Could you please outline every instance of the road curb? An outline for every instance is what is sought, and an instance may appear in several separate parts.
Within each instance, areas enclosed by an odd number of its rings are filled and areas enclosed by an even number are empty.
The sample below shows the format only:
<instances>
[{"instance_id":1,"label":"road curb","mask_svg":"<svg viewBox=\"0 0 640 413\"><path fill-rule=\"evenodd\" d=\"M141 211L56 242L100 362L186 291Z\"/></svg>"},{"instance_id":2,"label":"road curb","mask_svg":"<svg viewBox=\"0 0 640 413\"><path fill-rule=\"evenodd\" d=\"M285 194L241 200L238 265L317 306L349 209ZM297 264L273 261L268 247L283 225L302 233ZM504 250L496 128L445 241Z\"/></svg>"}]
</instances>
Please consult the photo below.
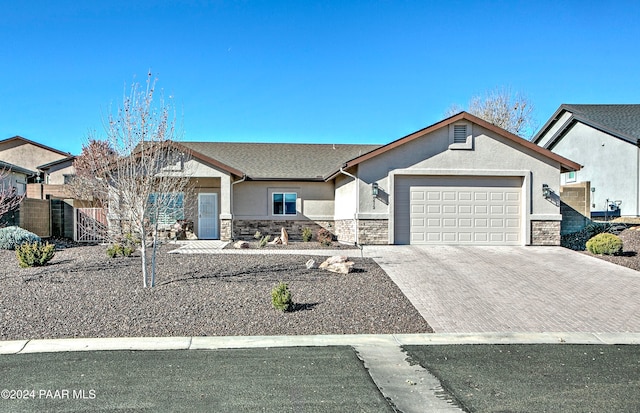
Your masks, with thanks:
<instances>
[{"instance_id":1,"label":"road curb","mask_svg":"<svg viewBox=\"0 0 640 413\"><path fill-rule=\"evenodd\" d=\"M484 333L474 334L470 333L357 335L259 336L180 337L135 337L113 338L79 338L0 341L0 354L38 353L43 352L100 351L117 350L196 350L242 348L327 346L342 346L391 345L395 346L412 345L493 344L640 344L640 333L573 333L553 332L551 333Z\"/></svg>"}]
</instances>

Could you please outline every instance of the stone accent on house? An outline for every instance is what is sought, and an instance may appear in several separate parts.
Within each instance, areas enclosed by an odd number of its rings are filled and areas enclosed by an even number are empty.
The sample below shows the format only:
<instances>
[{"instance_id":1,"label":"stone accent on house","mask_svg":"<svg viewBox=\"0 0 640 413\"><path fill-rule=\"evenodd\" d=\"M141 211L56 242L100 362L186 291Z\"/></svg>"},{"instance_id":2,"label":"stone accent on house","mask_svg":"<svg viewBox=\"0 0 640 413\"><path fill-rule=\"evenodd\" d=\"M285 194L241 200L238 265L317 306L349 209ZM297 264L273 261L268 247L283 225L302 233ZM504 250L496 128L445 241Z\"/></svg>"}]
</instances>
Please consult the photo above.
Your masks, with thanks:
<instances>
[{"instance_id":1,"label":"stone accent on house","mask_svg":"<svg viewBox=\"0 0 640 413\"><path fill-rule=\"evenodd\" d=\"M337 240L342 242L351 244L355 243L355 227L353 219L343 219L335 221L335 233Z\"/></svg>"},{"instance_id":2,"label":"stone accent on house","mask_svg":"<svg viewBox=\"0 0 640 413\"><path fill-rule=\"evenodd\" d=\"M231 234L232 220L230 219L221 219L220 222L220 240L227 241L231 240Z\"/></svg>"},{"instance_id":3,"label":"stone accent on house","mask_svg":"<svg viewBox=\"0 0 640 413\"><path fill-rule=\"evenodd\" d=\"M293 241L298 241L302 240L302 230L307 227L311 229L313 233L313 238L315 241L315 234L321 228L328 229L331 233L335 235L335 228L334 221L289 220L233 220L233 238L241 240L252 240L256 231L260 231L264 235L270 235L272 239L276 236L280 235L283 226L289 235L289 239Z\"/></svg>"},{"instance_id":4,"label":"stone accent on house","mask_svg":"<svg viewBox=\"0 0 640 413\"><path fill-rule=\"evenodd\" d=\"M385 245L389 243L388 219L358 219L358 234L359 244L364 245Z\"/></svg>"},{"instance_id":5,"label":"stone accent on house","mask_svg":"<svg viewBox=\"0 0 640 413\"><path fill-rule=\"evenodd\" d=\"M551 246L560 246L560 239L561 221L531 221L531 245L538 246L548 245Z\"/></svg>"}]
</instances>

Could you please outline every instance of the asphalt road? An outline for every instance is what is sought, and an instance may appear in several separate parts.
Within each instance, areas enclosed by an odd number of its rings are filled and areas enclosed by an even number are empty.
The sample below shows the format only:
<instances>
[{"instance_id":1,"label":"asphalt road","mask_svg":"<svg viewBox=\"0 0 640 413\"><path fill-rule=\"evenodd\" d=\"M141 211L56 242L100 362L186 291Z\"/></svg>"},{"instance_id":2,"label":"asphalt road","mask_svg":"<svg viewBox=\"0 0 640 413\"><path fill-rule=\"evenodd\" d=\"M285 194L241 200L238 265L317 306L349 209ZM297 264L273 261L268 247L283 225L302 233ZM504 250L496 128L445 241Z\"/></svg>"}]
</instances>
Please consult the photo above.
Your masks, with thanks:
<instances>
[{"instance_id":1,"label":"asphalt road","mask_svg":"<svg viewBox=\"0 0 640 413\"><path fill-rule=\"evenodd\" d=\"M108 412L119 411L126 412L322 412L394 412L392 408L382 395L351 347L312 347L179 351L99 351L21 354L0 356L0 412Z\"/></svg>"}]
</instances>

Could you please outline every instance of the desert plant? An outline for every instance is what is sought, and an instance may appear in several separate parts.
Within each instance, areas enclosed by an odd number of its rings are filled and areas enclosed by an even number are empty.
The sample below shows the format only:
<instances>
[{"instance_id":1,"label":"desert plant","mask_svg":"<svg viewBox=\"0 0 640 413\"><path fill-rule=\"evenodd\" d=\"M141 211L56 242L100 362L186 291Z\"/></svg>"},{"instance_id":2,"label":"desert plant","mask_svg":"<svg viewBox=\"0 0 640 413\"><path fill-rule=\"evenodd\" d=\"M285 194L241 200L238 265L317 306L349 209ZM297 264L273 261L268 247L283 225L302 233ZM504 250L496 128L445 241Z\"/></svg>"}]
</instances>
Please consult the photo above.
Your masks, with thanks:
<instances>
[{"instance_id":1,"label":"desert plant","mask_svg":"<svg viewBox=\"0 0 640 413\"><path fill-rule=\"evenodd\" d=\"M586 246L588 251L594 254L615 255L620 254L623 250L623 241L617 236L613 234L607 233L601 233L588 240Z\"/></svg>"},{"instance_id":2,"label":"desert plant","mask_svg":"<svg viewBox=\"0 0 640 413\"><path fill-rule=\"evenodd\" d=\"M107 254L110 258L114 258L118 256L122 251L122 247L121 245L116 243L116 244L111 245L107 248L106 252Z\"/></svg>"},{"instance_id":3,"label":"desert plant","mask_svg":"<svg viewBox=\"0 0 640 413\"><path fill-rule=\"evenodd\" d=\"M259 242L258 247L261 248L265 247L269 241L270 239L270 235L265 235L267 236L262 237Z\"/></svg>"},{"instance_id":4,"label":"desert plant","mask_svg":"<svg viewBox=\"0 0 640 413\"><path fill-rule=\"evenodd\" d=\"M22 244L27 243L39 242L41 241L40 237L33 233L22 228L15 226L9 226L11 227L0 228L0 249L10 250L14 250Z\"/></svg>"},{"instance_id":5,"label":"desert plant","mask_svg":"<svg viewBox=\"0 0 640 413\"><path fill-rule=\"evenodd\" d=\"M255 232L253 237L255 238L253 239L260 240L262 238L262 234L259 230Z\"/></svg>"},{"instance_id":6,"label":"desert plant","mask_svg":"<svg viewBox=\"0 0 640 413\"><path fill-rule=\"evenodd\" d=\"M333 234L328 230L324 228L322 228L317 231L316 236L317 241L321 243L321 244L325 246L329 246L332 244L333 238Z\"/></svg>"},{"instance_id":7,"label":"desert plant","mask_svg":"<svg viewBox=\"0 0 640 413\"><path fill-rule=\"evenodd\" d=\"M283 282L279 282L279 284L274 287L271 292L272 304L275 309L285 312L291 310L293 306L292 296L287 284Z\"/></svg>"},{"instance_id":8,"label":"desert plant","mask_svg":"<svg viewBox=\"0 0 640 413\"><path fill-rule=\"evenodd\" d=\"M307 227L305 227L302 232L302 240L305 242L309 242L312 238L313 234L311 229Z\"/></svg>"},{"instance_id":9,"label":"desert plant","mask_svg":"<svg viewBox=\"0 0 640 413\"><path fill-rule=\"evenodd\" d=\"M16 248L16 253L20 267L23 268L38 266L43 266L53 258L55 254L55 245L48 243L44 244L38 241L31 243L24 243Z\"/></svg>"}]
</instances>

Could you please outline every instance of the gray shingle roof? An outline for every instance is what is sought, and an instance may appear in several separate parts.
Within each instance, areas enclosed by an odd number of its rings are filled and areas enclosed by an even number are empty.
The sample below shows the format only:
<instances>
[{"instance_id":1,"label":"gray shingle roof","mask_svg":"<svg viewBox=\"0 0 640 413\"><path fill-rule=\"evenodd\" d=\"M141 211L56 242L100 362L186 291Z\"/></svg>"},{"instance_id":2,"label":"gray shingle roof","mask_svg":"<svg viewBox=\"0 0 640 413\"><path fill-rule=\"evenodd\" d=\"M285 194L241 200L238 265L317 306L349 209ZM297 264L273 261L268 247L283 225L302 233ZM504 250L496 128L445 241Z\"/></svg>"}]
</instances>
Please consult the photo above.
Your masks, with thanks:
<instances>
[{"instance_id":1,"label":"gray shingle roof","mask_svg":"<svg viewBox=\"0 0 640 413\"><path fill-rule=\"evenodd\" d=\"M636 140L640 140L640 104L565 104L560 107L572 113L577 117L587 120L600 126L607 130Z\"/></svg>"},{"instance_id":2,"label":"gray shingle roof","mask_svg":"<svg viewBox=\"0 0 640 413\"><path fill-rule=\"evenodd\" d=\"M245 173L251 179L281 179L322 180L340 168L344 163L379 147L381 145L347 144L299 144L277 143L246 143L224 142L179 142L184 146L195 152L199 153Z\"/></svg>"}]
</instances>

